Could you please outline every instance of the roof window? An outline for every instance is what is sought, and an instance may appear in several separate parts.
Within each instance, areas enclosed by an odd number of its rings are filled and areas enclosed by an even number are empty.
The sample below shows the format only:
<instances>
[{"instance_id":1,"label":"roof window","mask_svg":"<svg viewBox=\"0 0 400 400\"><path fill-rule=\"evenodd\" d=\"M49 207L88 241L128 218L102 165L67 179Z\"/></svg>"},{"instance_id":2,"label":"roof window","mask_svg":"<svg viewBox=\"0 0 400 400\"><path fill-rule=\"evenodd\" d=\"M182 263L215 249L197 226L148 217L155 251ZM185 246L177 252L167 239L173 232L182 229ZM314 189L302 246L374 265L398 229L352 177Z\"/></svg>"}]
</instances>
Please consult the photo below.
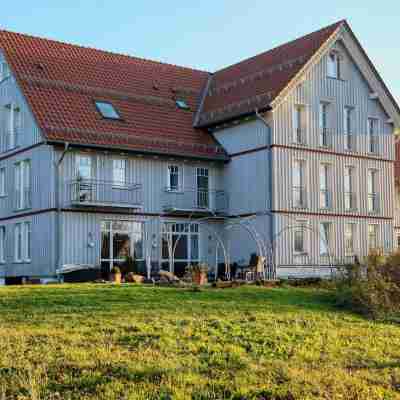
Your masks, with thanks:
<instances>
[{"instance_id":1,"label":"roof window","mask_svg":"<svg viewBox=\"0 0 400 400\"><path fill-rule=\"evenodd\" d=\"M189 110L189 106L188 105L185 101L186 100L181 99L177 99L179 100L176 100L176 104L178 108L185 110Z\"/></svg>"},{"instance_id":2,"label":"roof window","mask_svg":"<svg viewBox=\"0 0 400 400\"><path fill-rule=\"evenodd\" d=\"M113 119L117 120L121 119L120 115L111 103L100 101L96 101L95 104L97 109L104 118L109 119Z\"/></svg>"}]
</instances>

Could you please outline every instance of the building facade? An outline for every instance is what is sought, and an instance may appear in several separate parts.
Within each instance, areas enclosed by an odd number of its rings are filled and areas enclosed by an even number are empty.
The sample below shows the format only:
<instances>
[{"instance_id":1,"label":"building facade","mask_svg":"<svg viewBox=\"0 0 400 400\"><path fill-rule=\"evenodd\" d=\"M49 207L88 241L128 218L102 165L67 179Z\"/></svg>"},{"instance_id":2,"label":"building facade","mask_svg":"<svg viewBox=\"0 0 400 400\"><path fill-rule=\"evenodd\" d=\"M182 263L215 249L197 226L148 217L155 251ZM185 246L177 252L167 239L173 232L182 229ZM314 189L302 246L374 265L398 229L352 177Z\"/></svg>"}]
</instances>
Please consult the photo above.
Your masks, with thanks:
<instances>
[{"instance_id":1,"label":"building facade","mask_svg":"<svg viewBox=\"0 0 400 400\"><path fill-rule=\"evenodd\" d=\"M0 35L0 108L1 140L0 171L0 282L15 283L27 277L50 281L58 278L57 270L69 264L99 265L104 272L133 255L144 271L168 269L181 276L189 263L207 262L215 276L221 263L247 265L252 253L264 252L269 266L280 276L330 274L333 267L367 255L371 248L381 248L388 252L396 246L398 223L394 169L395 151L393 131L400 123L399 108L346 22L340 22L213 74L157 63L3 31Z\"/></svg>"}]
</instances>

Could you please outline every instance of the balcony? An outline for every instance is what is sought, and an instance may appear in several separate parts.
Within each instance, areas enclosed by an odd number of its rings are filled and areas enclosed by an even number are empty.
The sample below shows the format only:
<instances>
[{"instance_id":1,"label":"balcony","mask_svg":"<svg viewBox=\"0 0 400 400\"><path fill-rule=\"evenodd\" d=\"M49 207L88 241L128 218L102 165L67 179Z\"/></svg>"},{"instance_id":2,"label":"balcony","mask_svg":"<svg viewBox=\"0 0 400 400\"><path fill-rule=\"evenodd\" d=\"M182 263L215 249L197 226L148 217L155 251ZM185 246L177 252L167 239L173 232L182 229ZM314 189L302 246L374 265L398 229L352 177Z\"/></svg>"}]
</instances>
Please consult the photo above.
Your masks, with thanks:
<instances>
[{"instance_id":1,"label":"balcony","mask_svg":"<svg viewBox=\"0 0 400 400\"><path fill-rule=\"evenodd\" d=\"M90 179L76 179L66 184L70 201L73 206L96 207L105 207L128 208L139 209L143 206L142 195L142 185L136 184L123 183L119 184L114 182L105 181Z\"/></svg>"},{"instance_id":2,"label":"balcony","mask_svg":"<svg viewBox=\"0 0 400 400\"><path fill-rule=\"evenodd\" d=\"M176 214L189 215L187 214L200 215L225 214L228 212L229 204L228 196L226 192L222 190L210 190L186 188L182 190L176 191L165 188L162 193L162 204L164 212Z\"/></svg>"}]
</instances>

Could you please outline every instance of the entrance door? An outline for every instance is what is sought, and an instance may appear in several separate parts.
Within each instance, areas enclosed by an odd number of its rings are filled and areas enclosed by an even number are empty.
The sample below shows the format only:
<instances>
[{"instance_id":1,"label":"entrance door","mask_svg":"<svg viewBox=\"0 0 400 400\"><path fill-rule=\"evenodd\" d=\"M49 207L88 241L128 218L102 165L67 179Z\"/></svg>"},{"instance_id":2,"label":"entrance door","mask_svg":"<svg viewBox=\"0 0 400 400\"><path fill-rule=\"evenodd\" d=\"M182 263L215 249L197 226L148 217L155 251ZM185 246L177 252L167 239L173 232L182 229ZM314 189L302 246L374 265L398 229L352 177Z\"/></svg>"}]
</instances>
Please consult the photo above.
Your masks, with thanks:
<instances>
[{"instance_id":1,"label":"entrance door","mask_svg":"<svg viewBox=\"0 0 400 400\"><path fill-rule=\"evenodd\" d=\"M209 172L208 168L197 168L197 207L201 209L207 209L210 207L209 190Z\"/></svg>"},{"instance_id":2,"label":"entrance door","mask_svg":"<svg viewBox=\"0 0 400 400\"><path fill-rule=\"evenodd\" d=\"M141 261L144 259L143 250L143 223L131 221L102 221L101 226L101 263L103 272L107 277L113 265L121 267L126 262L126 257L131 256L137 261Z\"/></svg>"}]
</instances>

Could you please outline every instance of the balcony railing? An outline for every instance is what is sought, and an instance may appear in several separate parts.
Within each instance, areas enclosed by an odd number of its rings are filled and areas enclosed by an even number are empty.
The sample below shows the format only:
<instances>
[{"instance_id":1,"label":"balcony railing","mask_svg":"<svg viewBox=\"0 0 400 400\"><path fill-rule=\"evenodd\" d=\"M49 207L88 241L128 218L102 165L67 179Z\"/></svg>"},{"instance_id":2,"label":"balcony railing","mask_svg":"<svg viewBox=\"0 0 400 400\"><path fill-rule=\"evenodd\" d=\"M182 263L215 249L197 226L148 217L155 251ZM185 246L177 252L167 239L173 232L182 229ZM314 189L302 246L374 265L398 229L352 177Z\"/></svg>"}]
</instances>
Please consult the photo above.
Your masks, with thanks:
<instances>
[{"instance_id":1,"label":"balcony railing","mask_svg":"<svg viewBox=\"0 0 400 400\"><path fill-rule=\"evenodd\" d=\"M379 198L378 194L374 193L369 193L368 196L368 212L372 214L375 214L379 212L379 207L380 205Z\"/></svg>"},{"instance_id":2,"label":"balcony railing","mask_svg":"<svg viewBox=\"0 0 400 400\"><path fill-rule=\"evenodd\" d=\"M319 143L320 146L323 147L331 147L332 145L332 132L330 129L326 128L320 128Z\"/></svg>"},{"instance_id":3,"label":"balcony railing","mask_svg":"<svg viewBox=\"0 0 400 400\"><path fill-rule=\"evenodd\" d=\"M229 202L227 193L222 190L212 190L187 188L180 190L170 190L169 188L165 188L162 193L162 203L164 211L168 212L207 213L217 213L219 214L228 212Z\"/></svg>"},{"instance_id":4,"label":"balcony railing","mask_svg":"<svg viewBox=\"0 0 400 400\"><path fill-rule=\"evenodd\" d=\"M96 206L136 208L141 208L143 203L142 198L142 185L138 184L120 183L90 179L76 179L67 184L70 200L73 205L82 206Z\"/></svg>"},{"instance_id":5,"label":"balcony railing","mask_svg":"<svg viewBox=\"0 0 400 400\"><path fill-rule=\"evenodd\" d=\"M357 208L357 202L356 193L352 192L345 192L344 195L344 206L346 211L355 211Z\"/></svg>"},{"instance_id":6,"label":"balcony railing","mask_svg":"<svg viewBox=\"0 0 400 400\"><path fill-rule=\"evenodd\" d=\"M296 187L296 186L292 188L292 194L293 198L292 200L293 208L302 209L308 208L307 207L307 195L306 191L304 187Z\"/></svg>"}]
</instances>

